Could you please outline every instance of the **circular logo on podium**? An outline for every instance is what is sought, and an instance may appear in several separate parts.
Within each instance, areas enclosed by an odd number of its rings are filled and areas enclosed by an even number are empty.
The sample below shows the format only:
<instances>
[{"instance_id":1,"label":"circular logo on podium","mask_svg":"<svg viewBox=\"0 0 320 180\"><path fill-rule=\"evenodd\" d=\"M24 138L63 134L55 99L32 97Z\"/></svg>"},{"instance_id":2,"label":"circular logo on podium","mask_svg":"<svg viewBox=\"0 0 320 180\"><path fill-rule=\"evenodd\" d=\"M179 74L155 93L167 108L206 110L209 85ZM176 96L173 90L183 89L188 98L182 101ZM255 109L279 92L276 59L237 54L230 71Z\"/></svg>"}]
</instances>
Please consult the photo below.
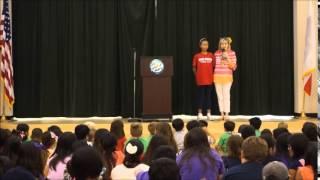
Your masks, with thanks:
<instances>
[{"instance_id":1,"label":"circular logo on podium","mask_svg":"<svg viewBox=\"0 0 320 180\"><path fill-rule=\"evenodd\" d=\"M164 69L164 63L159 59L153 59L150 63L149 67L150 67L151 72L152 72L157 75L161 73L162 73L162 72Z\"/></svg>"}]
</instances>

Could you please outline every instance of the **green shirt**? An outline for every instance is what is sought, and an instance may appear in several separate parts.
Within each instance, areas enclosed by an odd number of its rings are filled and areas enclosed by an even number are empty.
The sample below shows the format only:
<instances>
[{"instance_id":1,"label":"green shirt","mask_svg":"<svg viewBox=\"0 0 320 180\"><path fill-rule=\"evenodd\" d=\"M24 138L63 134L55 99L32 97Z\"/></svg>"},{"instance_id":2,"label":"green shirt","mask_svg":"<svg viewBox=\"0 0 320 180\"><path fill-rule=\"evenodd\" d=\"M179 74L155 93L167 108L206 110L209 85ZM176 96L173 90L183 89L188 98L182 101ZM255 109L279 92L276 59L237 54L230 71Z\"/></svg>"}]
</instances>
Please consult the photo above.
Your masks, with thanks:
<instances>
[{"instance_id":1,"label":"green shirt","mask_svg":"<svg viewBox=\"0 0 320 180\"><path fill-rule=\"evenodd\" d=\"M220 137L218 143L218 144L221 148L223 153L226 154L227 152L227 142L229 138L232 134L232 132L228 131L229 132L224 132Z\"/></svg>"},{"instance_id":2,"label":"green shirt","mask_svg":"<svg viewBox=\"0 0 320 180\"><path fill-rule=\"evenodd\" d=\"M255 131L255 135L258 137L262 136L261 135L261 134L260 130L256 129Z\"/></svg>"}]
</instances>

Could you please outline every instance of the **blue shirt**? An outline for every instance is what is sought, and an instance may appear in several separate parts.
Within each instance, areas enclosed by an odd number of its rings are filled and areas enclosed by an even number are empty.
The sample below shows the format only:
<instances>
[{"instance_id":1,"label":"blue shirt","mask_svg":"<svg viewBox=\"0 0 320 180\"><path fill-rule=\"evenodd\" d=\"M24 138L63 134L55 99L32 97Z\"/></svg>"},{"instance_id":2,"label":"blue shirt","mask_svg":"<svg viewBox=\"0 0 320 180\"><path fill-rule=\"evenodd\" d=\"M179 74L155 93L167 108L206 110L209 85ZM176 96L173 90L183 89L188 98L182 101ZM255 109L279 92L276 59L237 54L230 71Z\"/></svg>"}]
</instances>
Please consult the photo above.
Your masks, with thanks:
<instances>
[{"instance_id":1,"label":"blue shirt","mask_svg":"<svg viewBox=\"0 0 320 180\"><path fill-rule=\"evenodd\" d=\"M197 155L192 156L188 161L181 162L181 160L184 154L183 151L177 158L177 163L180 168L180 172L181 180L198 180L202 179L211 180L216 180L218 176L223 174L224 172L224 167L222 159L219 154L215 151L211 149L211 156L215 159L215 163L213 167L206 158L204 161L207 163L207 168L204 166Z\"/></svg>"},{"instance_id":2,"label":"blue shirt","mask_svg":"<svg viewBox=\"0 0 320 180\"><path fill-rule=\"evenodd\" d=\"M136 178L136 180L149 180L149 176L148 171L146 171L142 172L138 173L138 174Z\"/></svg>"},{"instance_id":3,"label":"blue shirt","mask_svg":"<svg viewBox=\"0 0 320 180\"><path fill-rule=\"evenodd\" d=\"M236 166L232 167L234 168L229 169L227 173L224 176L224 180L262 180L262 171L263 167L262 163L256 162L249 162Z\"/></svg>"}]
</instances>

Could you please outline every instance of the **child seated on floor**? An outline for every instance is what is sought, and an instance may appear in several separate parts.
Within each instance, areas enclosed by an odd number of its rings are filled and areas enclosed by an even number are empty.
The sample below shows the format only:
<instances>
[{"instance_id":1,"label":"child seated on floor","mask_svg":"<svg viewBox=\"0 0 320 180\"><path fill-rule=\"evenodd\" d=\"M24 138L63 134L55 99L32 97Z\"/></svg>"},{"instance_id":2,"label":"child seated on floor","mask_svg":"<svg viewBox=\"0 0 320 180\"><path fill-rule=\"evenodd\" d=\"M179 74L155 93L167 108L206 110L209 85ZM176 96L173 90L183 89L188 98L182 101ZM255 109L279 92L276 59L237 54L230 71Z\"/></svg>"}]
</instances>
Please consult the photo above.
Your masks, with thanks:
<instances>
[{"instance_id":1,"label":"child seated on floor","mask_svg":"<svg viewBox=\"0 0 320 180\"><path fill-rule=\"evenodd\" d=\"M202 129L206 132L208 139L208 143L209 141L210 146L215 144L216 141L213 135L211 135L211 134L208 130L208 122L204 120L199 120L199 124Z\"/></svg>"},{"instance_id":2,"label":"child seated on floor","mask_svg":"<svg viewBox=\"0 0 320 180\"><path fill-rule=\"evenodd\" d=\"M131 136L127 141L125 144L128 144L126 143L133 139L137 139L142 143L144 148L144 152L146 151L147 147L147 142L144 138L140 137L142 136L143 128L142 124L140 123L132 123L130 126L130 132Z\"/></svg>"},{"instance_id":3,"label":"child seated on floor","mask_svg":"<svg viewBox=\"0 0 320 180\"><path fill-rule=\"evenodd\" d=\"M184 129L184 123L182 119L178 118L179 119L174 119L172 122L172 126L175 130L174 133L174 137L177 144L178 150L178 151L182 151L184 147L184 138L186 133Z\"/></svg>"},{"instance_id":4,"label":"child seated on floor","mask_svg":"<svg viewBox=\"0 0 320 180\"><path fill-rule=\"evenodd\" d=\"M225 132L220 136L217 147L216 147L218 151L220 151L223 155L227 155L228 151L227 153L227 143L230 136L232 135L235 128L235 123L232 121L225 121L224 124L224 128Z\"/></svg>"},{"instance_id":5,"label":"child seated on floor","mask_svg":"<svg viewBox=\"0 0 320 180\"><path fill-rule=\"evenodd\" d=\"M155 134L156 124L156 122L151 122L148 124L148 128L149 134L148 136L144 138L146 142L145 150L145 152L148 147L152 138Z\"/></svg>"},{"instance_id":6,"label":"child seated on floor","mask_svg":"<svg viewBox=\"0 0 320 180\"><path fill-rule=\"evenodd\" d=\"M261 126L262 122L260 118L256 117L249 119L249 121L250 125L254 127L255 129L255 133L258 138L261 134L260 130L259 130Z\"/></svg>"}]
</instances>

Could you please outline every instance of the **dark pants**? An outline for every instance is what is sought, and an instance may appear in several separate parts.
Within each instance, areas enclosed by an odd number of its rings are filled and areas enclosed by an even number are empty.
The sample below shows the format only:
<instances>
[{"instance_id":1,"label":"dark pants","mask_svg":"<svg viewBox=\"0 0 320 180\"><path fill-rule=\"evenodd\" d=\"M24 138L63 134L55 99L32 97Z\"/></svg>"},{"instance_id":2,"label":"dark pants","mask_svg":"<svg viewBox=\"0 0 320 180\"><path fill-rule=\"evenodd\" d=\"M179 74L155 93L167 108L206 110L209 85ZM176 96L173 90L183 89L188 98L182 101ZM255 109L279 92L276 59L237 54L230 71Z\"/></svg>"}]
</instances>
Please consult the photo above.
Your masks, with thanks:
<instances>
[{"instance_id":1,"label":"dark pants","mask_svg":"<svg viewBox=\"0 0 320 180\"><path fill-rule=\"evenodd\" d=\"M197 87L197 108L200 109L211 109L212 105L212 89L213 89L212 85L200 85L198 86Z\"/></svg>"}]
</instances>

